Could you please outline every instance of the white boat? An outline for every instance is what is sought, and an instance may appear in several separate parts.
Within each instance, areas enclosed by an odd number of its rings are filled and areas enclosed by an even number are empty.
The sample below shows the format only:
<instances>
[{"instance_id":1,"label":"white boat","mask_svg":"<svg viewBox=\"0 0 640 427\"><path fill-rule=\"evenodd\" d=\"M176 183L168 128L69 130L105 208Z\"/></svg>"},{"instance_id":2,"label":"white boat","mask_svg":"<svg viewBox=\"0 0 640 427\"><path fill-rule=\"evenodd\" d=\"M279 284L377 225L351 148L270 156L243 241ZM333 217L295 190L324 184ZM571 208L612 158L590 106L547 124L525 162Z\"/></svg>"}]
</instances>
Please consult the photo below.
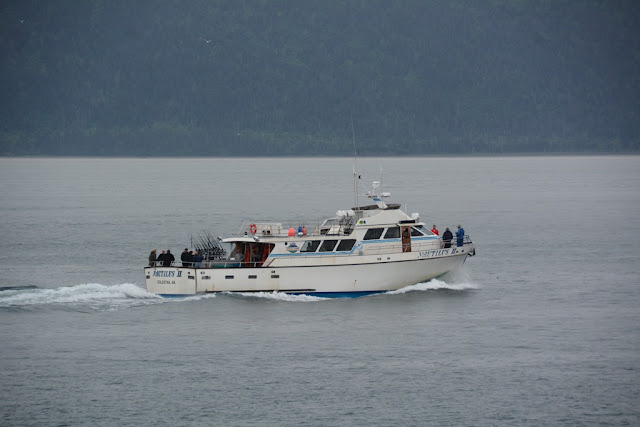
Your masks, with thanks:
<instances>
[{"instance_id":1,"label":"white boat","mask_svg":"<svg viewBox=\"0 0 640 427\"><path fill-rule=\"evenodd\" d=\"M307 230L311 224L300 221L294 223L276 222L245 222L234 237L214 238L213 244L201 245L200 250L208 253L204 261L193 263L174 262L167 266L155 265L145 268L146 286L148 292L166 296L186 296L215 292L277 292L334 297L358 296L395 290L436 278L461 267L468 256L475 256L475 248L469 236L447 242L431 232L419 218L418 214L407 215L398 204L388 204L384 201L391 194L378 191L381 183L374 181L373 190L366 194L375 204L355 207L345 211L338 211L334 217L325 220ZM219 242L230 244L231 249L228 255L220 250Z\"/></svg>"}]
</instances>

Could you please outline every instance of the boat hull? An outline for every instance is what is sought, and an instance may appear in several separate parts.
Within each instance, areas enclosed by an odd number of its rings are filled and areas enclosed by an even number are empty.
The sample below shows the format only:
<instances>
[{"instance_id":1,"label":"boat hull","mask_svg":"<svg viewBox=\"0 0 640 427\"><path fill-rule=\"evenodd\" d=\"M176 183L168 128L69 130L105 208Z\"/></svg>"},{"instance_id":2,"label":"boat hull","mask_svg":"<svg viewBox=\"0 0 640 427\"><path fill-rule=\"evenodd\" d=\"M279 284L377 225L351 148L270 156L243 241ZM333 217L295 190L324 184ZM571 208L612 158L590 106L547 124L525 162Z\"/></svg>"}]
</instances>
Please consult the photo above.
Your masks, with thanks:
<instances>
[{"instance_id":1,"label":"boat hull","mask_svg":"<svg viewBox=\"0 0 640 427\"><path fill-rule=\"evenodd\" d=\"M145 267L146 286L149 292L165 296L186 296L214 292L276 292L326 296L357 296L394 290L418 283L424 282L460 268L471 251L465 250L439 256L423 252L381 257L364 257L357 263L347 263L339 265L267 266L248 268L200 268L178 267Z\"/></svg>"}]
</instances>

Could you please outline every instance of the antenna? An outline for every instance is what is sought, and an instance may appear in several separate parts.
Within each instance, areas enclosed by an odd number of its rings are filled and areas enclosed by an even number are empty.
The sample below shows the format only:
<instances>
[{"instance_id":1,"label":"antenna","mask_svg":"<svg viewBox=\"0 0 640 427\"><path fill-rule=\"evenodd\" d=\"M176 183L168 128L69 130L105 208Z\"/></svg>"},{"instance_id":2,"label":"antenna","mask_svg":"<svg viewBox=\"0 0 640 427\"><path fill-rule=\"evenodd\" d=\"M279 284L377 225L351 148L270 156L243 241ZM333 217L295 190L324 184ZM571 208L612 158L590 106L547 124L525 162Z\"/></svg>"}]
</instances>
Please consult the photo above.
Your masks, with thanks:
<instances>
[{"instance_id":1,"label":"antenna","mask_svg":"<svg viewBox=\"0 0 640 427\"><path fill-rule=\"evenodd\" d=\"M353 164L353 175L354 197L354 203L355 209L359 208L358 204L357 183L358 179L360 178L357 173L357 159L356 144L354 126L353 122L352 113L350 113L351 124L353 144L354 159Z\"/></svg>"},{"instance_id":2,"label":"antenna","mask_svg":"<svg viewBox=\"0 0 640 427\"><path fill-rule=\"evenodd\" d=\"M383 170L381 161L379 160L380 178L380 185L381 183L380 189L381 193L384 192L384 187L383 174Z\"/></svg>"}]
</instances>

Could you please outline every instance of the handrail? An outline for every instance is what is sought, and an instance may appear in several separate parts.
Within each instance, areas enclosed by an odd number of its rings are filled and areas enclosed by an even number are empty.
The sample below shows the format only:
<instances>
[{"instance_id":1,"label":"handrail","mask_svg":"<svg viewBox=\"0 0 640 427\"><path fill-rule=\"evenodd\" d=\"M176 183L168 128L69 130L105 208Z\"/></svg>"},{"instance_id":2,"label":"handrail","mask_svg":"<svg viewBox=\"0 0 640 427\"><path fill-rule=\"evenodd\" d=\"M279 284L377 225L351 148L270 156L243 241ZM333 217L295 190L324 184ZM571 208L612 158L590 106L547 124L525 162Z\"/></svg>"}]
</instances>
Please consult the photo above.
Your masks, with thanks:
<instances>
[{"instance_id":1,"label":"handrail","mask_svg":"<svg viewBox=\"0 0 640 427\"><path fill-rule=\"evenodd\" d=\"M176 261L171 262L170 267L213 268L228 268L257 267L263 265L263 261L244 262L231 259L225 259L223 260L204 260L200 263L190 262L184 263L189 265L180 264ZM402 245L401 239L397 241L377 246L365 245L355 249L356 252L362 251L363 255L379 255L397 253L401 251ZM433 239L422 242L411 241L411 251L414 252L422 250L432 250L438 248L445 248L445 243L442 238L437 239ZM473 243L469 235L465 235L463 239L463 245L468 245ZM455 237L450 240L450 248L457 248L457 238ZM166 267L162 261L156 261L152 267ZM345 254L337 254L334 252L325 252L324 255L350 256ZM434 245L435 242L439 242L439 245ZM198 267L192 264L200 264Z\"/></svg>"},{"instance_id":2,"label":"handrail","mask_svg":"<svg viewBox=\"0 0 640 427\"><path fill-rule=\"evenodd\" d=\"M311 220L291 219L293 220L275 221L243 221L238 228L236 234L240 236L245 235L254 235L264 237L288 237L289 229L293 228L297 235L299 226L307 228L307 236L321 236L320 228L324 220ZM251 232L252 226L256 226L257 230L256 234Z\"/></svg>"},{"instance_id":3,"label":"handrail","mask_svg":"<svg viewBox=\"0 0 640 427\"><path fill-rule=\"evenodd\" d=\"M288 237L289 229L294 229L297 236L299 227L305 227L307 230L306 236L343 235L348 235L355 227L358 218L352 216L342 218L338 217L311 220L307 219L294 219L274 221L243 221L237 230L237 235L244 235L253 234L264 237ZM251 233L254 226L257 233ZM327 234L327 230L335 230Z\"/></svg>"}]
</instances>

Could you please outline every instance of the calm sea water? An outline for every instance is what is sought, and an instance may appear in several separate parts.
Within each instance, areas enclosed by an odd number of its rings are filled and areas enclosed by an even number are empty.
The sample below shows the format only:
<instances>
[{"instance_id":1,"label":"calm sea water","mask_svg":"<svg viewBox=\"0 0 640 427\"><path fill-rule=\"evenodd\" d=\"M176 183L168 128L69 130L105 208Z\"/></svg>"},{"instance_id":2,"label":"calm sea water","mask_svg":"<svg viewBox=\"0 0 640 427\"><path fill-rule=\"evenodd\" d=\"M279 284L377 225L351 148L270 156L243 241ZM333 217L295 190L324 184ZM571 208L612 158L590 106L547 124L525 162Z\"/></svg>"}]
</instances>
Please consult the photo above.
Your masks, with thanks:
<instances>
[{"instance_id":1,"label":"calm sea water","mask_svg":"<svg viewBox=\"0 0 640 427\"><path fill-rule=\"evenodd\" d=\"M320 218L353 206L352 158L293 159L0 159L0 297L0 425L571 425L640 425L640 157L559 157L403 158L357 159L365 186L382 177L384 188L408 213L419 212L423 220L442 229L461 223L476 244L477 252L457 274L392 293L352 299L327 299L272 295L222 295L166 300L144 292L142 268L152 247L179 252L188 245L190 234L210 229L216 235L234 231L243 219Z\"/></svg>"}]
</instances>

